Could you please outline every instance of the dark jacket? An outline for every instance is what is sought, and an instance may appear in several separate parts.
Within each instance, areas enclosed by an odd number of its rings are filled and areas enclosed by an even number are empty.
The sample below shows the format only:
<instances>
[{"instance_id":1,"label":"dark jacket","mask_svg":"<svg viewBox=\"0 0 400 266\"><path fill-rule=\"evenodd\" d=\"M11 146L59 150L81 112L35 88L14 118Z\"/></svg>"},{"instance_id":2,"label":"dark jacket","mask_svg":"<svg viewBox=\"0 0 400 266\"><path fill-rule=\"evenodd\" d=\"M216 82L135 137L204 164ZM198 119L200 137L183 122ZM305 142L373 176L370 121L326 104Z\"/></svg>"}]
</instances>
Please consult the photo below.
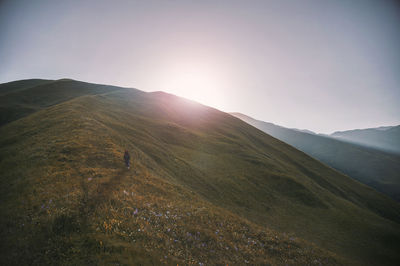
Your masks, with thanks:
<instances>
[{"instance_id":1,"label":"dark jacket","mask_svg":"<svg viewBox=\"0 0 400 266\"><path fill-rule=\"evenodd\" d=\"M125 161L129 161L130 159L130 157L129 152L126 151L124 155L124 159Z\"/></svg>"}]
</instances>

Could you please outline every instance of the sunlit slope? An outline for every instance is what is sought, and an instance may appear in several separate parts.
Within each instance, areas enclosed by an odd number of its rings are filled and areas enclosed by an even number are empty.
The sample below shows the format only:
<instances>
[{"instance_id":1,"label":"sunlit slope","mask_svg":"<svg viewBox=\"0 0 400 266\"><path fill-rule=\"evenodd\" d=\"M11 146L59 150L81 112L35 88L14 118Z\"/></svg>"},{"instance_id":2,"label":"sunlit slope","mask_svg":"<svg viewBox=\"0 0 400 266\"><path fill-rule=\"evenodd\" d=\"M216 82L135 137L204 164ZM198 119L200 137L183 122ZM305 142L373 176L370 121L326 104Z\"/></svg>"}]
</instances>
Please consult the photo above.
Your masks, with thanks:
<instances>
[{"instance_id":1,"label":"sunlit slope","mask_svg":"<svg viewBox=\"0 0 400 266\"><path fill-rule=\"evenodd\" d=\"M291 234L278 232L255 224L225 209L216 206L183 186L167 181L172 179L161 166L133 144L136 140L105 125L94 116L96 105L109 96L101 95L56 105L0 128L0 168L1 172L0 201L0 264L5 265L107 265L114 264L123 265L194 264L198 265L227 264L241 265L246 264L322 264L332 265L343 264L345 260ZM121 161L122 152L127 147L134 156L133 169L127 171ZM135 97L145 94L136 92ZM126 111L121 116L128 116Z\"/></svg>"},{"instance_id":2,"label":"sunlit slope","mask_svg":"<svg viewBox=\"0 0 400 266\"><path fill-rule=\"evenodd\" d=\"M69 242L62 237L55 239L68 246L81 245L84 251L100 248L96 246L103 237L110 246L121 245L120 250L131 249L132 238L139 243L159 243L144 248L146 253L173 249L167 260L172 262L194 258L196 262L209 261L244 263L244 260L253 262L265 258L272 263L281 263L290 259L290 250L281 249L279 256L267 255L265 241L260 238L260 249L246 251L246 244L238 247L242 253L234 252L237 235L231 233L239 230L236 224L249 223L250 232L270 228L314 242L319 246L364 264L368 262L393 264L397 262L400 236L398 203L339 173L286 144L225 113L163 93L147 93L127 89L96 95L83 96L42 110L0 128L1 179L2 223L13 228L5 233L9 240L17 220L33 223L39 221L52 221L55 233L61 222L55 219L65 212L71 232L84 231L90 245L77 235ZM160 221L156 224L143 222L146 237L137 233L143 219L132 219L132 213L137 207L146 219L159 219L153 213L182 212L192 218L181 223L174 221ZM131 150L134 169L138 169L137 173L123 171L121 159L124 148ZM201 246L185 254L178 253L174 236L179 236L180 245L193 241ZM193 235L194 231L207 236L212 247L197 255L195 250L203 248ZM175 223L180 224L174 235L165 227ZM308 254L298 258L297 264L312 259ZM119 229L108 234L110 223ZM222 239L218 235L217 230L226 230ZM203 217L214 217L211 224ZM319 260L327 257L318 251ZM160 233L157 242L151 237ZM233 261L233 253L240 257ZM135 231L133 238L127 236ZM56 257L61 255L53 250ZM21 243L16 240L15 247ZM205 207L204 212L197 210ZM189 230L186 225L194 227Z\"/></svg>"},{"instance_id":3,"label":"sunlit slope","mask_svg":"<svg viewBox=\"0 0 400 266\"><path fill-rule=\"evenodd\" d=\"M343 141L339 139L318 135L301 132L291 129L275 125L271 123L260 121L239 113L231 113L235 116L265 132L289 144L313 157L361 182L370 186L381 192L386 194L400 202L400 155L395 154Z\"/></svg>"}]
</instances>

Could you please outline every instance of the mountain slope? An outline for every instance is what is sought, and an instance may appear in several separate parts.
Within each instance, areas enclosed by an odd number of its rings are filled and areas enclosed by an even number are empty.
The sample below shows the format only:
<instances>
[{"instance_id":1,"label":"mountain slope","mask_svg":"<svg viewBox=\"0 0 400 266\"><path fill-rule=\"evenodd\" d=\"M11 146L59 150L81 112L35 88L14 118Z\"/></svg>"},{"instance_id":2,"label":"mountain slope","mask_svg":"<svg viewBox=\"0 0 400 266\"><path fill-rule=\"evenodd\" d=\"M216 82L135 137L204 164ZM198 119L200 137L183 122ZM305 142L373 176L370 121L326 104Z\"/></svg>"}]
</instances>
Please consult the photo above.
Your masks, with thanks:
<instances>
[{"instance_id":1,"label":"mountain slope","mask_svg":"<svg viewBox=\"0 0 400 266\"><path fill-rule=\"evenodd\" d=\"M29 79L25 80L21 80L0 84L0 95L3 95L8 93L26 89L34 87L40 85L53 82L52 80L36 79Z\"/></svg>"},{"instance_id":2,"label":"mountain slope","mask_svg":"<svg viewBox=\"0 0 400 266\"><path fill-rule=\"evenodd\" d=\"M335 139L319 135L309 134L282 127L269 123L257 120L239 113L231 113L235 116L241 119L263 131L291 145L330 166L365 184L369 185L377 190L390 196L400 202L400 156L370 148L353 144Z\"/></svg>"},{"instance_id":3,"label":"mountain slope","mask_svg":"<svg viewBox=\"0 0 400 266\"><path fill-rule=\"evenodd\" d=\"M331 136L339 139L345 141L376 148L382 150L400 154L400 125L392 127L385 127L365 129L361 129L345 131L337 132L331 134Z\"/></svg>"},{"instance_id":4,"label":"mountain slope","mask_svg":"<svg viewBox=\"0 0 400 266\"><path fill-rule=\"evenodd\" d=\"M93 84L66 79L56 81L35 79L31 79L0 84L0 126L13 121L50 106L85 95L104 93L108 91L124 89L119 87Z\"/></svg>"},{"instance_id":5,"label":"mountain slope","mask_svg":"<svg viewBox=\"0 0 400 266\"><path fill-rule=\"evenodd\" d=\"M0 127L1 217L3 256L12 262L37 257L37 264L59 259L67 263L95 263L99 260L129 264L166 262L171 263L234 263L310 264L314 263L343 264L346 259L359 264L374 263L397 264L400 235L400 213L399 204L367 187L339 173L286 144L223 112L164 93L146 93L136 90L122 89L84 95L50 106ZM125 148L129 149L133 158L133 171L124 171L121 157ZM24 249L24 245L34 245L35 250ZM79 86L80 83L70 82L69 87ZM24 250L23 256L19 256L18 250Z\"/></svg>"}]
</instances>

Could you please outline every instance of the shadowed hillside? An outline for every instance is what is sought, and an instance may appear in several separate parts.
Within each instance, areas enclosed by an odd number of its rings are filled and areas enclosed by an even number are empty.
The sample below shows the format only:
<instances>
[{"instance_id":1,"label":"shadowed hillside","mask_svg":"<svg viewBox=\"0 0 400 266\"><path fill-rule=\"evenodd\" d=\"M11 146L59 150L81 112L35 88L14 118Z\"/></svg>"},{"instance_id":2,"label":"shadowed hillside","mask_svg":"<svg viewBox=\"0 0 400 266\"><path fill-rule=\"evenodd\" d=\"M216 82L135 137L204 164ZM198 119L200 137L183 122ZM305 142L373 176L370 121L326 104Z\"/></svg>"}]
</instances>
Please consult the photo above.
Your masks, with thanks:
<instances>
[{"instance_id":1,"label":"shadowed hillside","mask_svg":"<svg viewBox=\"0 0 400 266\"><path fill-rule=\"evenodd\" d=\"M349 143L333 138L301 132L254 119L245 115L237 113L231 113L235 116L263 131L289 144L313 157L361 182L370 186L381 192L386 194L400 202L400 155L384 152L376 149Z\"/></svg>"},{"instance_id":2,"label":"shadowed hillside","mask_svg":"<svg viewBox=\"0 0 400 266\"><path fill-rule=\"evenodd\" d=\"M147 93L131 89L120 89L112 87L95 85L73 81L56 81L45 85L37 85L44 91L60 88L57 100L39 94L31 104L42 108L0 127L1 215L2 260L8 264L48 264L56 261L65 264L156 264L162 263L231 264L364 264L395 264L399 260L400 210L398 203L320 163L307 155L228 114L163 92ZM130 149L133 160L132 170L123 168L122 156L124 148ZM74 97L68 97L69 91L73 92Z\"/></svg>"},{"instance_id":3,"label":"shadowed hillside","mask_svg":"<svg viewBox=\"0 0 400 266\"><path fill-rule=\"evenodd\" d=\"M103 93L109 91L122 89L124 88L94 84L64 79L56 81L36 79L31 79L0 84L0 126L23 117L37 111L45 108L80 96ZM74 86L70 86L73 82Z\"/></svg>"}]
</instances>

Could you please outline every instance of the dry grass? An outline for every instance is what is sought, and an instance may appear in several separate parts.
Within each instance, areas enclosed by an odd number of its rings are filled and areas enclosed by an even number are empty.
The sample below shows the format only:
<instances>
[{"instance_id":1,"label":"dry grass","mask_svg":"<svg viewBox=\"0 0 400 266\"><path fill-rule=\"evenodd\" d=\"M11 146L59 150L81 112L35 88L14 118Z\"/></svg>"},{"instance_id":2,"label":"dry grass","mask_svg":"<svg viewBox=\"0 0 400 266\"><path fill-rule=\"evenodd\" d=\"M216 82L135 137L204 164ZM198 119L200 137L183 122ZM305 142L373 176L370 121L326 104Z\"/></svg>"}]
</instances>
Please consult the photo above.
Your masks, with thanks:
<instances>
[{"instance_id":1,"label":"dry grass","mask_svg":"<svg viewBox=\"0 0 400 266\"><path fill-rule=\"evenodd\" d=\"M375 263L396 264L399 239L399 209L397 205L374 191L344 176L283 143L224 113L159 93L150 95L139 91L121 91L81 97L43 109L23 118L0 127L0 225L1 263L7 265L46 264L79 265L117 264L122 265L195 264L270 264L274 265ZM124 168L122 157L125 148L130 151L133 159L132 169L128 171Z\"/></svg>"}]
</instances>

